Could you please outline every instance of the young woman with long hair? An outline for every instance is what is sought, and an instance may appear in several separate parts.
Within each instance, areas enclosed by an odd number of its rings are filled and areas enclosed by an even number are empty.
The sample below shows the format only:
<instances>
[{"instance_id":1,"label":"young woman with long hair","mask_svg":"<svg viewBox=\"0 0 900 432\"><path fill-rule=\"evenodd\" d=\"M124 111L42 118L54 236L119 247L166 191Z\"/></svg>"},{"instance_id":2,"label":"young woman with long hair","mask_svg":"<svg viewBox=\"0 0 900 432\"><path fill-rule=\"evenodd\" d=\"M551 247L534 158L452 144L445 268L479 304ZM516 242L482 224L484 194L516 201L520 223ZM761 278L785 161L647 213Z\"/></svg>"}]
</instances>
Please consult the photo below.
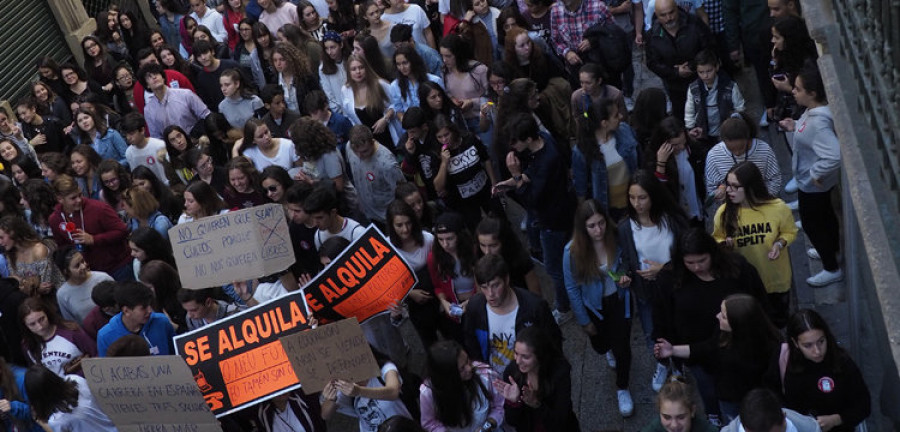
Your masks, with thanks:
<instances>
[{"instance_id":1,"label":"young woman with long hair","mask_svg":"<svg viewBox=\"0 0 900 432\"><path fill-rule=\"evenodd\" d=\"M97 28L95 34L106 46L108 52L113 56L116 61L131 61L131 57L128 46L125 41L122 35L116 13L104 10L99 13L96 18Z\"/></svg>"},{"instance_id":2,"label":"young woman with long hair","mask_svg":"<svg viewBox=\"0 0 900 432\"><path fill-rule=\"evenodd\" d=\"M230 50L234 51L241 41L240 27L240 23L247 19L247 14L245 9L244 0L227 0L224 5L223 22L226 32L228 36L227 40L227 44Z\"/></svg>"},{"instance_id":3,"label":"young woman with long hair","mask_svg":"<svg viewBox=\"0 0 900 432\"><path fill-rule=\"evenodd\" d=\"M678 243L673 260L674 268L674 281L672 289L658 292L658 300L654 306L654 318L655 334L676 344L699 343L713 336L715 332L715 315L719 312L721 303L728 296L734 294L747 294L756 298L768 313L768 302L763 284L756 269L741 256L724 248L703 229L698 227L687 230ZM718 415L719 411L715 396L714 369L711 365L698 362L687 362L687 366L697 383L698 389L708 415Z\"/></svg>"},{"instance_id":4,"label":"young woman with long hair","mask_svg":"<svg viewBox=\"0 0 900 432\"><path fill-rule=\"evenodd\" d=\"M99 164L97 169L101 182L101 186L100 199L110 205L124 220L125 212L122 196L126 189L131 187L132 178L130 173L126 168L116 161L111 159L106 159Z\"/></svg>"},{"instance_id":5,"label":"young woman with long hair","mask_svg":"<svg viewBox=\"0 0 900 432\"><path fill-rule=\"evenodd\" d=\"M57 300L60 313L65 320L73 321L82 325L96 306L92 298L93 287L104 281L113 281L112 277L102 271L92 271L81 252L69 245L59 249L53 254L54 263L66 279L57 292Z\"/></svg>"},{"instance_id":6,"label":"young woman with long hair","mask_svg":"<svg viewBox=\"0 0 900 432\"><path fill-rule=\"evenodd\" d=\"M252 118L243 125L244 135L243 141L234 148L233 157L243 156L251 161L258 171L269 166L274 165L289 169L296 165L299 159L293 141L286 139L272 137L268 127L262 119Z\"/></svg>"},{"instance_id":7,"label":"young woman with long hair","mask_svg":"<svg viewBox=\"0 0 900 432\"><path fill-rule=\"evenodd\" d=\"M70 145L70 141L65 132L67 125L61 122L50 114L41 114L41 106L32 96L20 99L16 106L16 112L20 120L23 134L34 149L35 153L40 154L51 152L64 152Z\"/></svg>"},{"instance_id":8,"label":"young woman with long hair","mask_svg":"<svg viewBox=\"0 0 900 432\"><path fill-rule=\"evenodd\" d=\"M640 169L632 175L627 191L628 196L627 217L618 226L620 244L623 250L623 269L632 280L630 288L636 299L637 311L645 337L646 344L652 353L654 329L653 306L656 292L662 289L671 289L672 279L672 251L681 232L686 225L683 215L668 193L650 172ZM651 386L656 392L664 384L668 369L661 363L657 363Z\"/></svg>"},{"instance_id":9,"label":"young woman with long hair","mask_svg":"<svg viewBox=\"0 0 900 432\"><path fill-rule=\"evenodd\" d=\"M782 376L779 384L774 387L782 389L785 406L802 414L815 417L823 431L840 432L851 431L871 414L871 398L869 390L858 366L850 356L839 344L825 320L815 310L803 309L794 313L788 322L786 330L789 348L785 365L780 364Z\"/></svg>"},{"instance_id":10,"label":"young woman with long hair","mask_svg":"<svg viewBox=\"0 0 900 432\"><path fill-rule=\"evenodd\" d=\"M22 184L29 179L42 179L41 169L33 159L25 156L20 156L9 163L9 170L11 179L16 187L21 187Z\"/></svg>"},{"instance_id":11,"label":"young woman with long hair","mask_svg":"<svg viewBox=\"0 0 900 432\"><path fill-rule=\"evenodd\" d=\"M70 157L70 166L76 180L85 196L94 199L99 199L100 193L102 188L98 170L99 165L102 161L100 155L89 145L82 144L75 147L72 151Z\"/></svg>"},{"instance_id":12,"label":"young woman with long hair","mask_svg":"<svg viewBox=\"0 0 900 432\"><path fill-rule=\"evenodd\" d=\"M105 44L99 40L96 36L89 35L82 38L81 45L84 57L84 69L90 78L101 85L103 90L110 93L114 88L113 82L114 80L113 69L117 63L113 57L107 52Z\"/></svg>"},{"instance_id":13,"label":"young woman with long hair","mask_svg":"<svg viewBox=\"0 0 900 432\"><path fill-rule=\"evenodd\" d=\"M391 105L402 122L403 115L410 107L419 106L418 87L421 82L431 81L443 87L443 81L440 77L428 73L424 61L411 45L403 45L394 52L393 62L398 74L390 85L390 93Z\"/></svg>"},{"instance_id":14,"label":"young woman with long hair","mask_svg":"<svg viewBox=\"0 0 900 432\"><path fill-rule=\"evenodd\" d=\"M193 71L190 62L183 57L178 50L178 49L170 45L164 45L156 49L157 56L165 69L179 72L187 78L193 78Z\"/></svg>"},{"instance_id":15,"label":"young woman with long hair","mask_svg":"<svg viewBox=\"0 0 900 432\"><path fill-rule=\"evenodd\" d=\"M391 58L395 49L394 45L390 41L390 33L395 23L382 19L383 9L378 0L366 0L359 9L360 13L360 28L363 30L354 37L354 54L360 55L356 48L358 44L361 50L367 46L376 46L381 53L381 57L385 59ZM367 50L366 57L371 63L374 59L372 50ZM373 43L363 43L366 37L371 37Z\"/></svg>"},{"instance_id":16,"label":"young woman with long hair","mask_svg":"<svg viewBox=\"0 0 900 432\"><path fill-rule=\"evenodd\" d=\"M184 212L179 218L177 224L188 222L205 217L220 214L228 211L225 203L211 186L205 182L200 181L189 184L184 193Z\"/></svg>"},{"instance_id":17,"label":"young woman with long hair","mask_svg":"<svg viewBox=\"0 0 900 432\"><path fill-rule=\"evenodd\" d=\"M55 92L52 87L42 81L35 81L31 86L31 93L35 100L39 105L41 115L51 115L60 121L60 123L67 126L72 122L72 114L70 108L62 97Z\"/></svg>"},{"instance_id":18,"label":"young woman with long hair","mask_svg":"<svg viewBox=\"0 0 900 432\"><path fill-rule=\"evenodd\" d=\"M762 307L754 297L744 294L733 294L722 301L718 318L718 331L710 338L698 343L674 345L666 339L660 338L653 349L658 360L674 357L704 362L715 366L715 389L723 424L727 423L738 416L738 406L745 393L764 384L764 378L770 367L778 358L782 342L781 335L764 312Z\"/></svg>"},{"instance_id":19,"label":"young woman with long hair","mask_svg":"<svg viewBox=\"0 0 900 432\"><path fill-rule=\"evenodd\" d=\"M166 261L159 259L151 259L142 263L138 277L139 281L150 288L154 293L153 309L168 316L169 320L174 324L176 332L180 333L187 330L186 313L183 307L177 298L177 292L182 288L177 269Z\"/></svg>"},{"instance_id":20,"label":"young woman with long hair","mask_svg":"<svg viewBox=\"0 0 900 432\"><path fill-rule=\"evenodd\" d=\"M42 240L52 237L52 231L49 225L49 216L54 210L55 205L57 204L55 194L51 186L45 181L38 179L29 179L20 186L21 194L21 202L25 209L25 218Z\"/></svg>"},{"instance_id":21,"label":"young woman with long hair","mask_svg":"<svg viewBox=\"0 0 900 432\"><path fill-rule=\"evenodd\" d=\"M10 275L19 280L19 287L26 295L53 298L55 291L64 281L63 277L52 261L52 251L41 239L24 218L15 216L3 216L0 220L0 245L4 248L9 267Z\"/></svg>"},{"instance_id":22,"label":"young woman with long hair","mask_svg":"<svg viewBox=\"0 0 900 432\"><path fill-rule=\"evenodd\" d=\"M345 162L338 148L336 139L331 130L321 122L310 117L303 117L290 126L290 134L300 160L300 170L297 176L300 180L309 183L327 179L332 181L337 192L345 194L351 193L355 198L355 190L350 180Z\"/></svg>"},{"instance_id":23,"label":"young woman with long hair","mask_svg":"<svg viewBox=\"0 0 900 432\"><path fill-rule=\"evenodd\" d=\"M420 282L408 295L409 301L410 316L422 341L423 345L429 346L437 340L439 302L434 295L434 287L428 274L427 259L434 242L434 235L422 229L413 209L402 200L394 200L387 207L386 219L387 233L391 242L415 272Z\"/></svg>"},{"instance_id":24,"label":"young woman with long hair","mask_svg":"<svg viewBox=\"0 0 900 432\"><path fill-rule=\"evenodd\" d=\"M326 0L329 11L326 21L329 30L333 31L339 34L342 38L351 39L355 36L357 31L358 19L355 6L353 0Z\"/></svg>"},{"instance_id":25,"label":"young woman with long hair","mask_svg":"<svg viewBox=\"0 0 900 432\"><path fill-rule=\"evenodd\" d=\"M633 402L628 388L630 379L631 351L630 341L631 325L631 294L628 288L632 278L622 273L622 251L617 243L615 223L600 203L593 199L587 199L580 204L575 213L572 239L565 247L563 258L563 269L566 288L576 322L583 328L596 352L606 355L608 364L616 369L617 396L620 413L627 417L633 413Z\"/></svg>"},{"instance_id":26,"label":"young woman with long hair","mask_svg":"<svg viewBox=\"0 0 900 432\"><path fill-rule=\"evenodd\" d=\"M159 210L159 203L152 193L137 187L131 187L124 190L122 194L122 201L125 212L128 217L127 221L130 232L134 232L141 228L148 227L154 229L164 236L168 236L168 231L173 225L170 219Z\"/></svg>"},{"instance_id":27,"label":"young woman with long hair","mask_svg":"<svg viewBox=\"0 0 900 432\"><path fill-rule=\"evenodd\" d=\"M304 30L316 41L321 41L326 28L326 20L319 15L312 3L306 0L300 0L298 3L298 13L300 20L299 25Z\"/></svg>"},{"instance_id":28,"label":"young woman with long hair","mask_svg":"<svg viewBox=\"0 0 900 432\"><path fill-rule=\"evenodd\" d=\"M65 155L65 154L57 152L44 153L38 157L38 161L40 162L42 174L45 180L52 183L59 175L65 175L74 176L74 171L72 170L70 158Z\"/></svg>"},{"instance_id":29,"label":"young woman with long hair","mask_svg":"<svg viewBox=\"0 0 900 432\"><path fill-rule=\"evenodd\" d=\"M289 43L279 42L275 46L272 56L272 63L278 74L276 82L284 88L285 101L289 109L303 113L303 96L314 90L322 90L317 78L312 72L309 62L309 58L300 49Z\"/></svg>"},{"instance_id":30,"label":"young woman with long hair","mask_svg":"<svg viewBox=\"0 0 900 432\"><path fill-rule=\"evenodd\" d=\"M510 286L524 288L536 294L541 293L540 280L532 260L528 252L512 229L508 221L497 217L486 217L479 222L475 231L479 258L488 255L500 255L509 268Z\"/></svg>"},{"instance_id":31,"label":"young woman with long hair","mask_svg":"<svg viewBox=\"0 0 900 432\"><path fill-rule=\"evenodd\" d=\"M36 420L47 423L52 430L90 431L103 432L116 432L117 428L94 400L86 380L78 375L67 375L62 377L41 366L36 365L28 369L25 376L25 387L31 406L33 415Z\"/></svg>"},{"instance_id":32,"label":"young woman with long hair","mask_svg":"<svg viewBox=\"0 0 900 432\"><path fill-rule=\"evenodd\" d=\"M500 378L488 364L470 361L468 355L457 341L445 340L436 343L428 348L428 377L420 387L421 424L427 431L452 430L472 432L484 430L488 423L493 426L487 429L496 430L503 422L504 397L493 384Z\"/></svg>"},{"instance_id":33,"label":"young woman with long hair","mask_svg":"<svg viewBox=\"0 0 900 432\"><path fill-rule=\"evenodd\" d=\"M130 53L134 56L143 49L151 47L150 36L150 32L146 25L142 20L137 18L133 11L128 10L124 11L120 11L118 17L120 29Z\"/></svg>"},{"instance_id":34,"label":"young woman with long hair","mask_svg":"<svg viewBox=\"0 0 900 432\"><path fill-rule=\"evenodd\" d=\"M394 148L393 143L398 141L400 133L395 116L395 111L390 106L389 96L390 92L388 82L374 72L365 58L357 55L351 55L345 63L347 70L348 82L342 90L342 104L343 112L354 125L364 125L372 130L376 140L382 145L388 148Z\"/></svg>"},{"instance_id":35,"label":"young woman with long hair","mask_svg":"<svg viewBox=\"0 0 900 432\"><path fill-rule=\"evenodd\" d=\"M789 312L790 289L792 284L792 270L790 256L786 249L796 238L797 231L791 211L783 201L769 194L759 169L751 162L741 162L733 167L726 176L726 202L716 211L713 234L715 239L744 257L757 269L765 286L769 303L772 308L773 322L780 328L785 325Z\"/></svg>"},{"instance_id":36,"label":"young woman with long hair","mask_svg":"<svg viewBox=\"0 0 900 432\"><path fill-rule=\"evenodd\" d=\"M159 208L162 213L172 221L181 213L182 204L179 199L150 169L145 166L139 166L132 171L132 184L133 186L144 190L152 194L159 204Z\"/></svg>"},{"instance_id":37,"label":"young woman with long hair","mask_svg":"<svg viewBox=\"0 0 900 432\"><path fill-rule=\"evenodd\" d=\"M344 38L336 32L330 31L326 31L323 36L321 42L323 53L322 59L319 68L319 77L322 87L328 98L329 104L329 109L334 112L343 113L341 105L342 99L341 90L347 81L347 73L343 63L345 58Z\"/></svg>"},{"instance_id":38,"label":"young woman with long hair","mask_svg":"<svg viewBox=\"0 0 900 432\"><path fill-rule=\"evenodd\" d=\"M626 213L628 197L628 186L630 177L638 169L638 144L636 136L628 124L621 122L625 113L621 113L616 102L611 99L605 99L593 104L579 124L579 132L577 144L572 151L572 168L576 193L581 198L586 198L590 185L593 192L592 197L609 210L615 220L620 220Z\"/></svg>"},{"instance_id":39,"label":"young woman with long hair","mask_svg":"<svg viewBox=\"0 0 900 432\"><path fill-rule=\"evenodd\" d=\"M77 101L78 97L93 93L100 95L108 103L111 99L100 84L90 78L85 70L73 63L66 63L60 66L60 73L66 86L66 92L62 95L71 108Z\"/></svg>"},{"instance_id":40,"label":"young woman with long hair","mask_svg":"<svg viewBox=\"0 0 900 432\"><path fill-rule=\"evenodd\" d=\"M219 112L225 116L231 126L235 128L242 128L250 118L261 118L264 113L264 105L261 99L254 93L249 84L244 81L240 72L236 69L230 69L223 72L219 79L220 85L224 98L219 104Z\"/></svg>"},{"instance_id":41,"label":"young woman with long hair","mask_svg":"<svg viewBox=\"0 0 900 432\"><path fill-rule=\"evenodd\" d=\"M466 227L461 215L453 212L447 212L438 216L435 222L434 231L435 240L427 261L429 273L437 297L440 302L445 321L449 320L454 324L446 327L456 330L456 334L446 335L462 343L462 337L461 318L469 299L477 293L474 277L474 268L477 257L474 240L471 233Z\"/></svg>"},{"instance_id":42,"label":"young woman with long hair","mask_svg":"<svg viewBox=\"0 0 900 432\"><path fill-rule=\"evenodd\" d=\"M267 203L266 195L261 189L259 185L258 172L252 161L245 156L238 156L231 160L226 166L229 178L229 184L223 197L229 208L243 209Z\"/></svg>"},{"instance_id":43,"label":"young woman with long hair","mask_svg":"<svg viewBox=\"0 0 900 432\"><path fill-rule=\"evenodd\" d=\"M670 116L662 120L652 133L649 145L642 153L645 157L647 169L652 169L657 179L664 184L689 218L699 223L706 219L704 177L705 173L706 153L703 145L689 136L683 124L679 119Z\"/></svg>"},{"instance_id":44,"label":"young woman with long hair","mask_svg":"<svg viewBox=\"0 0 900 432\"><path fill-rule=\"evenodd\" d=\"M820 287L842 280L844 275L838 262L840 254L840 226L831 201L832 190L839 185L841 166L840 143L836 135L832 113L829 106L822 77L815 62L808 62L796 79L793 94L798 104L807 109L795 123L792 119L783 120L780 124L788 131L793 131L793 161L794 175L798 184L798 209L803 228L814 248L807 251L809 258L821 260L824 270L806 279L807 284L814 287Z\"/></svg>"},{"instance_id":45,"label":"young woman with long hair","mask_svg":"<svg viewBox=\"0 0 900 432\"><path fill-rule=\"evenodd\" d=\"M317 70L321 62L322 51L319 39L313 38L311 34L298 25L287 23L276 31L277 41L284 43L288 43L298 48L304 54L308 57L308 66L311 71Z\"/></svg>"},{"instance_id":46,"label":"young woman with long hair","mask_svg":"<svg viewBox=\"0 0 900 432\"><path fill-rule=\"evenodd\" d=\"M25 369L15 364L9 365L4 357L0 355L0 400L5 401L2 420L0 422L9 431L29 431L38 432L43 430L34 420L29 403L27 401L24 383Z\"/></svg>"},{"instance_id":47,"label":"young woman with long hair","mask_svg":"<svg viewBox=\"0 0 900 432\"><path fill-rule=\"evenodd\" d=\"M186 151L197 146L188 133L178 125L168 125L163 132L163 140L166 146L166 151L162 162L167 166L165 170L170 184L187 183L192 179L193 175L185 165L182 156Z\"/></svg>"},{"instance_id":48,"label":"young woman with long hair","mask_svg":"<svg viewBox=\"0 0 900 432\"><path fill-rule=\"evenodd\" d=\"M275 42L272 36L273 32L262 22L255 22L252 27L252 37L255 44L256 50L251 52L251 62L256 63L264 78L266 83L278 83L278 71L276 71L272 62L272 55L274 52ZM258 77L254 73L254 79L258 81Z\"/></svg>"},{"instance_id":49,"label":"young woman with long hair","mask_svg":"<svg viewBox=\"0 0 900 432\"><path fill-rule=\"evenodd\" d=\"M507 366L501 379L494 383L496 389L505 399L505 421L520 432L539 431L555 428L559 430L574 431L581 430L572 405L571 376L571 367L562 352L558 350L548 335L538 327L527 327L517 333L514 347L515 359Z\"/></svg>"},{"instance_id":50,"label":"young woman with long hair","mask_svg":"<svg viewBox=\"0 0 900 432\"><path fill-rule=\"evenodd\" d=\"M417 92L420 103L420 107L423 111L426 119L429 123L433 122L438 115L443 115L456 125L459 130L467 130L467 126L466 121L461 110L451 99L447 94L443 87L437 83L428 80L420 83Z\"/></svg>"},{"instance_id":51,"label":"young woman with long hair","mask_svg":"<svg viewBox=\"0 0 900 432\"><path fill-rule=\"evenodd\" d=\"M0 140L4 141L8 141L18 147L19 151L22 152L30 151L28 146L28 142L24 134L22 129L16 121L14 114L0 107Z\"/></svg>"},{"instance_id":52,"label":"young woman with long hair","mask_svg":"<svg viewBox=\"0 0 900 432\"><path fill-rule=\"evenodd\" d=\"M449 34L442 39L440 45L440 51L444 64L444 79L447 92L453 101L462 111L470 130L477 130L482 97L486 95L488 88L488 66L471 58L471 48L464 39L457 35Z\"/></svg>"},{"instance_id":53,"label":"young woman with long hair","mask_svg":"<svg viewBox=\"0 0 900 432\"><path fill-rule=\"evenodd\" d=\"M129 237L129 246L133 260L133 267L136 281L143 265L154 260L160 260L173 267L177 268L167 233L163 235L151 227L141 227L133 231Z\"/></svg>"},{"instance_id":54,"label":"young woman with long hair","mask_svg":"<svg viewBox=\"0 0 900 432\"><path fill-rule=\"evenodd\" d=\"M127 166L127 161L125 157L125 151L127 147L127 143L122 136L117 130L110 128L104 120L94 112L79 108L75 114L75 121L79 132L75 134L76 144L87 144L91 146L102 159L112 159L117 161L121 164Z\"/></svg>"},{"instance_id":55,"label":"young woman with long hair","mask_svg":"<svg viewBox=\"0 0 900 432\"><path fill-rule=\"evenodd\" d=\"M31 364L40 364L60 376L76 373L82 375L80 363L83 357L97 357L97 347L93 340L74 322L62 320L54 307L50 306L41 299L32 297L27 299L19 306L18 317L22 328L28 330L23 333L22 346Z\"/></svg>"},{"instance_id":56,"label":"young woman with long hair","mask_svg":"<svg viewBox=\"0 0 900 432\"><path fill-rule=\"evenodd\" d=\"M254 21L250 18L243 18L236 26L238 30L239 39L232 51L232 58L239 63L242 69L247 72L253 77L253 82L258 89L262 89L267 83L259 58L258 46L256 43L253 32Z\"/></svg>"}]
</instances>

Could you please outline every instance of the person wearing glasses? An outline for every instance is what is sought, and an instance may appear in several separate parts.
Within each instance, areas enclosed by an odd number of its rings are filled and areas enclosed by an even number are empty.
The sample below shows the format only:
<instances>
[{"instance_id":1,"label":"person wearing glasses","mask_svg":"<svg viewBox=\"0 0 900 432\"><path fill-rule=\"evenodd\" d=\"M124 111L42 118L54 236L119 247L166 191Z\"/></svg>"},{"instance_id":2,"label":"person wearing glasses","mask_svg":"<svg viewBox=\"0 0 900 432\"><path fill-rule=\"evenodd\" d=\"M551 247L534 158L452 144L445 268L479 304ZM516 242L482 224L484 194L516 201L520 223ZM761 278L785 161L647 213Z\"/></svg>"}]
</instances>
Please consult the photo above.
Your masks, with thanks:
<instances>
[{"instance_id":1,"label":"person wearing glasses","mask_svg":"<svg viewBox=\"0 0 900 432\"><path fill-rule=\"evenodd\" d=\"M782 200L774 197L767 188L761 172L753 162L745 161L734 166L728 173L725 180L726 202L716 211L713 238L746 258L758 271L766 289L768 300L772 309L772 321L778 328L783 328L787 321L789 309L789 294L792 278L790 258L786 250L787 246L794 241L797 231L791 211Z\"/></svg>"}]
</instances>

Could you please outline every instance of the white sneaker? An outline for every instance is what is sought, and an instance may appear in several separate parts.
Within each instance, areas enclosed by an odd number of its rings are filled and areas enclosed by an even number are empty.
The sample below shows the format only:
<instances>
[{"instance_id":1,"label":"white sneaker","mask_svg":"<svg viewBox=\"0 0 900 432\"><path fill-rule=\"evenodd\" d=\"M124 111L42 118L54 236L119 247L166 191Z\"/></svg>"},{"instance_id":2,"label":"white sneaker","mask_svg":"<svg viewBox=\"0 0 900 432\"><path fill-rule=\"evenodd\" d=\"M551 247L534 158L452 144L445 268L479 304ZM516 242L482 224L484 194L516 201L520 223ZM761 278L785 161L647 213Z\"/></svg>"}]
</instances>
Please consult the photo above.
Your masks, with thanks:
<instances>
[{"instance_id":1,"label":"white sneaker","mask_svg":"<svg viewBox=\"0 0 900 432\"><path fill-rule=\"evenodd\" d=\"M817 260L821 260L821 257L818 252L815 248L809 248L807 251L807 255L810 259Z\"/></svg>"},{"instance_id":2,"label":"white sneaker","mask_svg":"<svg viewBox=\"0 0 900 432\"><path fill-rule=\"evenodd\" d=\"M629 390L617 390L617 395L619 410L623 417L630 417L633 413L633 402Z\"/></svg>"},{"instance_id":3,"label":"white sneaker","mask_svg":"<svg viewBox=\"0 0 900 432\"><path fill-rule=\"evenodd\" d=\"M668 372L667 367L661 364L657 363L656 370L652 379L651 384L654 392L658 392L662 387L666 381Z\"/></svg>"},{"instance_id":4,"label":"white sneaker","mask_svg":"<svg viewBox=\"0 0 900 432\"><path fill-rule=\"evenodd\" d=\"M823 287L836 282L843 280L844 276L843 272L840 268L834 272L823 270L811 277L807 278L807 284L813 287Z\"/></svg>"},{"instance_id":5,"label":"white sneaker","mask_svg":"<svg viewBox=\"0 0 900 432\"><path fill-rule=\"evenodd\" d=\"M796 221L795 220L795 225L799 231L803 229L802 222L803 221L798 220Z\"/></svg>"},{"instance_id":6,"label":"white sneaker","mask_svg":"<svg viewBox=\"0 0 900 432\"><path fill-rule=\"evenodd\" d=\"M791 194L795 193L799 190L799 186L796 180L796 178L791 178L787 184L785 185L784 189L786 193Z\"/></svg>"},{"instance_id":7,"label":"white sneaker","mask_svg":"<svg viewBox=\"0 0 900 432\"><path fill-rule=\"evenodd\" d=\"M606 352L606 358L608 366L612 369L616 369L617 365L616 359L614 355L611 350Z\"/></svg>"},{"instance_id":8,"label":"white sneaker","mask_svg":"<svg viewBox=\"0 0 900 432\"><path fill-rule=\"evenodd\" d=\"M799 209L799 205L797 200L792 200L794 201L787 202L786 204L791 211L796 211Z\"/></svg>"},{"instance_id":9,"label":"white sneaker","mask_svg":"<svg viewBox=\"0 0 900 432\"><path fill-rule=\"evenodd\" d=\"M557 324L561 326L567 322L572 318L573 314L571 310L566 312L561 312L557 309L555 309L551 312Z\"/></svg>"}]
</instances>

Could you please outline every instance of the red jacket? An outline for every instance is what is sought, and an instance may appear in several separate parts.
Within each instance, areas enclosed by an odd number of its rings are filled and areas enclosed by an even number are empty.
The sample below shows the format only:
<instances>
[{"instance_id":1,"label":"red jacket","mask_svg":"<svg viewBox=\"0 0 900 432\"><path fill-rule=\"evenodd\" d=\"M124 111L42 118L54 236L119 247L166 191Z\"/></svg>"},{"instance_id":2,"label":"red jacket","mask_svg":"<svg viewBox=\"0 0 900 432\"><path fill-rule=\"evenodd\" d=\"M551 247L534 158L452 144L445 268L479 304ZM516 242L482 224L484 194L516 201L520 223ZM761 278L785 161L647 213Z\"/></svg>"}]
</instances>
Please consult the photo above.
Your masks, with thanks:
<instances>
[{"instance_id":1,"label":"red jacket","mask_svg":"<svg viewBox=\"0 0 900 432\"><path fill-rule=\"evenodd\" d=\"M74 244L65 228L66 221L73 222L78 229L82 229L93 236L94 245L85 245L83 255L92 270L97 270L112 274L116 270L131 263L132 259L127 239L128 233L126 226L115 211L107 204L94 199L84 198L81 212L75 212L63 219L61 205L58 203L48 220L53 233L53 239L59 246L70 245Z\"/></svg>"},{"instance_id":2,"label":"red jacket","mask_svg":"<svg viewBox=\"0 0 900 432\"><path fill-rule=\"evenodd\" d=\"M179 88L188 89L195 93L196 92L190 80L181 73L177 71L166 68L165 73L166 82L169 87L173 87L171 83L177 82L179 86L173 86ZM144 113L145 100L144 96L145 90L141 83L136 80L133 87L133 100L135 109L142 114Z\"/></svg>"}]
</instances>

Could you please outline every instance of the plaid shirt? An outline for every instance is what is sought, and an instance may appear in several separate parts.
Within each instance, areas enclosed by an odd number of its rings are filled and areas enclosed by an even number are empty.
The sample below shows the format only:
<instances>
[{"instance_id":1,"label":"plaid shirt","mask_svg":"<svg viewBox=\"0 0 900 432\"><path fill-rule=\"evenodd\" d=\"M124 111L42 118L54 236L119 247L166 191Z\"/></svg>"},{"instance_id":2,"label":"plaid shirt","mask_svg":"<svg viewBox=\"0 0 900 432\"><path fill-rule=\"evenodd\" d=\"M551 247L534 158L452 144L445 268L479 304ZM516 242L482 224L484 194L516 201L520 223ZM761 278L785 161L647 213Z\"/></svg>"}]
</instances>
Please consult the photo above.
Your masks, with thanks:
<instances>
[{"instance_id":1,"label":"plaid shirt","mask_svg":"<svg viewBox=\"0 0 900 432\"><path fill-rule=\"evenodd\" d=\"M713 34L725 32L725 21L722 0L703 0L703 6L709 18L709 27Z\"/></svg>"},{"instance_id":2,"label":"plaid shirt","mask_svg":"<svg viewBox=\"0 0 900 432\"><path fill-rule=\"evenodd\" d=\"M573 12L568 10L562 0L554 3L551 9L551 41L554 49L559 56L565 57L566 53L576 48L581 41L584 31L592 25L610 20L611 16L603 0L582 0L579 9Z\"/></svg>"}]
</instances>

